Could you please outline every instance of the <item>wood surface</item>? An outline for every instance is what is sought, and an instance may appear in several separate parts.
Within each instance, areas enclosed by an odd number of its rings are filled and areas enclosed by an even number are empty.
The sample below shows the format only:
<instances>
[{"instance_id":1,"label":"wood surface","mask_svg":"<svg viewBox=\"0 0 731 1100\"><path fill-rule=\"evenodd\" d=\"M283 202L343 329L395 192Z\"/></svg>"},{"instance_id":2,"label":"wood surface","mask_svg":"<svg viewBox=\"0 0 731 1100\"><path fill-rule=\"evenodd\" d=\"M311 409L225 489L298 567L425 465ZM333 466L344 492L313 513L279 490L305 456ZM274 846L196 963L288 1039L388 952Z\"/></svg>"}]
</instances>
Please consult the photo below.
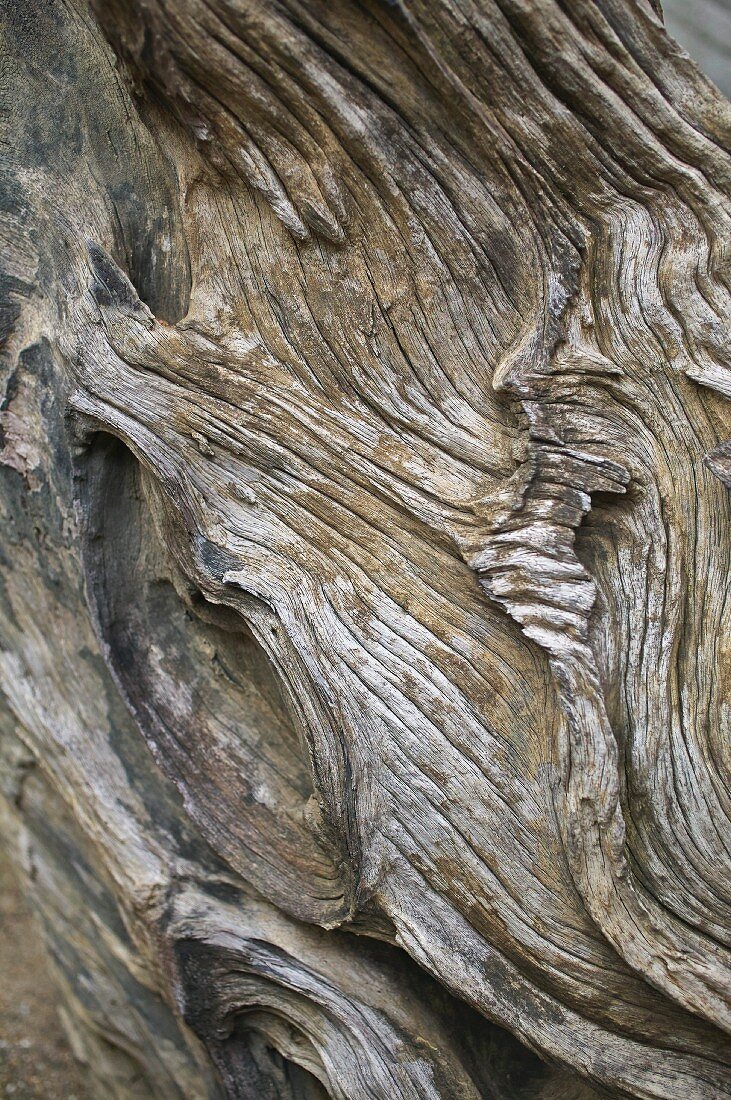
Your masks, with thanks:
<instances>
[{"instance_id":1,"label":"wood surface","mask_svg":"<svg viewBox=\"0 0 731 1100\"><path fill-rule=\"evenodd\" d=\"M0 448L0 771L4 827L46 931L68 1007L67 1024L103 1098L591 1100L599 1096L701 1100L730 1096L731 487L731 106L665 31L658 5L644 0L98 0L6 0L3 7Z\"/></svg>"}]
</instances>

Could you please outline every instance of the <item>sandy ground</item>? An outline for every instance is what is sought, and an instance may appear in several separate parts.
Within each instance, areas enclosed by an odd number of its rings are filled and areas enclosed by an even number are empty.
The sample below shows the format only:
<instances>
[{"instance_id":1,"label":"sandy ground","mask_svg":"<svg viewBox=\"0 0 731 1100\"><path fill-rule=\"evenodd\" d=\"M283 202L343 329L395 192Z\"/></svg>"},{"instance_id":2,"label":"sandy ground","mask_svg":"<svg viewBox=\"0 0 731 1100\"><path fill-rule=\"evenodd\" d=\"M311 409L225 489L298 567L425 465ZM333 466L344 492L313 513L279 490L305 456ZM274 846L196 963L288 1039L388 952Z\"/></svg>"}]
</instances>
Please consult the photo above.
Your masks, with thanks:
<instances>
[{"instance_id":1,"label":"sandy ground","mask_svg":"<svg viewBox=\"0 0 731 1100\"><path fill-rule=\"evenodd\" d=\"M47 964L38 928L29 911L5 855L0 848L0 1100L11 1097L18 1100L91 1100L66 1042L58 1016L58 997L47 970Z\"/></svg>"}]
</instances>

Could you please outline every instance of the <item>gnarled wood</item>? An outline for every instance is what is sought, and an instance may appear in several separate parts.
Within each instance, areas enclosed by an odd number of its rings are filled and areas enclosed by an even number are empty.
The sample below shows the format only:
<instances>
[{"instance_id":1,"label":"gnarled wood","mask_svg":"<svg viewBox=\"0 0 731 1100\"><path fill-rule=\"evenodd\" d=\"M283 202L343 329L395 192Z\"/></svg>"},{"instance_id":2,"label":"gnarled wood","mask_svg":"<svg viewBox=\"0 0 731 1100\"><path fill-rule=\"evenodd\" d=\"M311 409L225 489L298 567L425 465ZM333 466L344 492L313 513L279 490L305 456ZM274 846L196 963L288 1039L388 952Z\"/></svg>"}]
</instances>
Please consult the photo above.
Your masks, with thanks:
<instances>
[{"instance_id":1,"label":"gnarled wood","mask_svg":"<svg viewBox=\"0 0 731 1100\"><path fill-rule=\"evenodd\" d=\"M7 703L7 822L36 871L33 892L64 975L78 1046L114 1095L131 1096L129 1061L142 1073L139 1096L343 1097L627 1097L700 1099L729 1093L729 629L731 377L728 334L731 110L667 34L650 0L277 0L74 0L5 11L11 155L5 178L6 359L0 460L5 563L0 616L0 686ZM98 1036L125 1052L121 1067L104 1069Z\"/></svg>"}]
</instances>

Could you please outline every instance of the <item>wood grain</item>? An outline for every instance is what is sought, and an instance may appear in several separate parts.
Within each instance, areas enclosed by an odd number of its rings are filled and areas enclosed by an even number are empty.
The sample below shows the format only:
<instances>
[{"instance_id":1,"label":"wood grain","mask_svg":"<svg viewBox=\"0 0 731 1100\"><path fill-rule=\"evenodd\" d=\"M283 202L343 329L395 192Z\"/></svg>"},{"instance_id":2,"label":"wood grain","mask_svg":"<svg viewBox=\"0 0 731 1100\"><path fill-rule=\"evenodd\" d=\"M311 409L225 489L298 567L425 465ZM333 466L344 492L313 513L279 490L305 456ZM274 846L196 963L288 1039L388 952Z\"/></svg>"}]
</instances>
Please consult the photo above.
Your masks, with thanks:
<instances>
[{"instance_id":1,"label":"wood grain","mask_svg":"<svg viewBox=\"0 0 731 1100\"><path fill-rule=\"evenodd\" d=\"M132 1044L151 1096L316 1097L624 1097L701 1099L729 1095L729 636L731 361L728 336L731 108L672 40L647 0L277 0L102 0L59 3L5 12L10 163L2 250L8 300L2 452L4 586L0 610L0 681L12 729L31 755L88 868L73 908L100 929L98 975L115 960L170 1017L166 1085L155 1074L157 1024L148 1018ZM40 845L21 799L9 818ZM117 998L139 1015L141 994L127 985ZM109 896L109 917L95 912L94 882ZM61 867L50 895L72 896ZM56 916L48 934L66 942Z\"/></svg>"}]
</instances>

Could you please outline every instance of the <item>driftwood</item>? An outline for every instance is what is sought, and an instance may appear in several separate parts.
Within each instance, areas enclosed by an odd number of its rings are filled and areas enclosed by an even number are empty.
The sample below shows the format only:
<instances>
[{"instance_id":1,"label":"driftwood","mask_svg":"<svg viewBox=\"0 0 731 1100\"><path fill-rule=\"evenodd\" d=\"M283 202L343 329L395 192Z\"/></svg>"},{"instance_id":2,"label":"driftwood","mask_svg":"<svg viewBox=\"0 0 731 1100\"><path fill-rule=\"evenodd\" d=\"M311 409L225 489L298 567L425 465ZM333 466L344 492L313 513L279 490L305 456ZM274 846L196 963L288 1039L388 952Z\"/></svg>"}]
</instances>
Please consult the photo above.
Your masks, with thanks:
<instances>
[{"instance_id":1,"label":"driftwood","mask_svg":"<svg viewBox=\"0 0 731 1100\"><path fill-rule=\"evenodd\" d=\"M4 366L1 381L0 778L5 832L23 866L65 996L67 1027L101 1097L586 1099L600 1095L701 1100L731 1095L729 978L731 643L731 350L729 346L731 108L669 36L649 0L266 0L4 0L2 228Z\"/></svg>"}]
</instances>

